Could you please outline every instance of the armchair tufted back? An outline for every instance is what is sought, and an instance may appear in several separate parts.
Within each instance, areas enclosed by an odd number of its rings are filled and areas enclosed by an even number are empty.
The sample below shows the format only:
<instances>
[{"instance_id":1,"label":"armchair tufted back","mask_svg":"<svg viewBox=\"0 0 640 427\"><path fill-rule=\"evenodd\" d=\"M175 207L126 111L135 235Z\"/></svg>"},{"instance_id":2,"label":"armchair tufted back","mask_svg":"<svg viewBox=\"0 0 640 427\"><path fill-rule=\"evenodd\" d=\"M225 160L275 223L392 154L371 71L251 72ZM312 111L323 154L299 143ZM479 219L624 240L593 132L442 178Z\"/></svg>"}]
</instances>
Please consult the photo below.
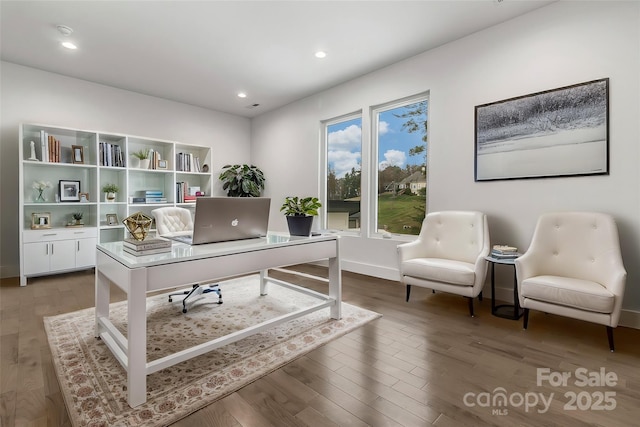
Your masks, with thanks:
<instances>
[{"instance_id":1,"label":"armchair tufted back","mask_svg":"<svg viewBox=\"0 0 640 427\"><path fill-rule=\"evenodd\" d=\"M541 215L538 220L531 244L527 252L531 252L535 256L537 275L548 275L570 277L598 282L603 284L607 283L613 267L622 266L618 231L613 217L607 214L595 212L555 212Z\"/></svg>"},{"instance_id":2,"label":"armchair tufted back","mask_svg":"<svg viewBox=\"0 0 640 427\"><path fill-rule=\"evenodd\" d=\"M157 233L161 236L167 235L178 232L191 231L193 230L193 222L190 211L188 209L177 207L165 207L161 208L155 209L152 212L156 220Z\"/></svg>"},{"instance_id":3,"label":"armchair tufted back","mask_svg":"<svg viewBox=\"0 0 640 427\"><path fill-rule=\"evenodd\" d=\"M480 253L484 251L488 254L489 250L489 236L487 219L485 213L474 211L443 211L430 213L424 219L419 238L422 243L422 257L429 258L435 258L450 259L472 263L475 263Z\"/></svg>"}]
</instances>

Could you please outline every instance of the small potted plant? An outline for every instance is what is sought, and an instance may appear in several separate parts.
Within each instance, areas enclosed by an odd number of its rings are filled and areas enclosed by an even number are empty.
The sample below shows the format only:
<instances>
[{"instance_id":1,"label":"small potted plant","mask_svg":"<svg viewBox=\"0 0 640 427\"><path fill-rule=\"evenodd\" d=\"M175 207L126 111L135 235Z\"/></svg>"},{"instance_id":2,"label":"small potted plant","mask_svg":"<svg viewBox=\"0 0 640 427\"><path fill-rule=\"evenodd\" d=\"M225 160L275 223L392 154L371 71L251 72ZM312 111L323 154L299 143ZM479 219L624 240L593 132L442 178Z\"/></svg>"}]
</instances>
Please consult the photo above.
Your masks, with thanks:
<instances>
[{"instance_id":1,"label":"small potted plant","mask_svg":"<svg viewBox=\"0 0 640 427\"><path fill-rule=\"evenodd\" d=\"M134 152L131 154L139 160L139 168L144 169L148 169L149 167L150 162L149 155L150 151L148 148L144 148Z\"/></svg>"},{"instance_id":2,"label":"small potted plant","mask_svg":"<svg viewBox=\"0 0 640 427\"><path fill-rule=\"evenodd\" d=\"M235 165L225 165L222 172L219 176L219 180L223 182L223 190L227 190L227 196L232 197L259 197L265 186L265 180L264 174L257 166L244 164L242 165L237 164Z\"/></svg>"},{"instance_id":3,"label":"small potted plant","mask_svg":"<svg viewBox=\"0 0 640 427\"><path fill-rule=\"evenodd\" d=\"M83 225L82 220L83 216L83 212L76 212L71 214L73 219L72 225L81 226Z\"/></svg>"},{"instance_id":4,"label":"small potted plant","mask_svg":"<svg viewBox=\"0 0 640 427\"><path fill-rule=\"evenodd\" d=\"M308 197L302 198L295 196L287 196L283 204L280 209L286 216L290 235L295 236L309 236L311 233L311 229L313 221L313 217L318 215L318 209L322 206L318 198L314 197Z\"/></svg>"},{"instance_id":5,"label":"small potted plant","mask_svg":"<svg viewBox=\"0 0 640 427\"><path fill-rule=\"evenodd\" d=\"M117 194L119 191L119 187L115 184L108 183L108 184L103 185L102 190L105 194L105 202L111 203L115 202Z\"/></svg>"}]
</instances>

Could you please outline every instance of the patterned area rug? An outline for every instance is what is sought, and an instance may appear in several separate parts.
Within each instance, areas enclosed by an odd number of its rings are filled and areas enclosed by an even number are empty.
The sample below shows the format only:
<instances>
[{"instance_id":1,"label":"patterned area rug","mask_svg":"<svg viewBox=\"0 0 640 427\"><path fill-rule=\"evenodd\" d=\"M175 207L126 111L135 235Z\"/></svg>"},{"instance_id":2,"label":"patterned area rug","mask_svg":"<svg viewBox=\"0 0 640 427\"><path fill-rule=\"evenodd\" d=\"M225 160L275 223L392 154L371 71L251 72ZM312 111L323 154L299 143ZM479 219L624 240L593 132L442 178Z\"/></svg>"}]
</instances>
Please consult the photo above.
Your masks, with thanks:
<instances>
[{"instance_id":1,"label":"patterned area rug","mask_svg":"<svg viewBox=\"0 0 640 427\"><path fill-rule=\"evenodd\" d=\"M94 308L45 318L45 327L53 357L55 369L73 426L163 426L168 425L233 392L327 342L345 334L380 316L376 313L343 303L343 317L340 321L329 319L329 309L323 309L150 375L147 379L147 403L131 409L126 402L126 378L124 370L102 341L94 338ZM190 307L188 313L182 315L180 297L169 303L163 294L147 299L148 362L158 358L297 309L311 305L318 300L270 283L267 296L259 296L258 275L221 282L224 304L218 305L215 293L202 297ZM126 301L111 305L111 321L126 335Z\"/></svg>"}]
</instances>

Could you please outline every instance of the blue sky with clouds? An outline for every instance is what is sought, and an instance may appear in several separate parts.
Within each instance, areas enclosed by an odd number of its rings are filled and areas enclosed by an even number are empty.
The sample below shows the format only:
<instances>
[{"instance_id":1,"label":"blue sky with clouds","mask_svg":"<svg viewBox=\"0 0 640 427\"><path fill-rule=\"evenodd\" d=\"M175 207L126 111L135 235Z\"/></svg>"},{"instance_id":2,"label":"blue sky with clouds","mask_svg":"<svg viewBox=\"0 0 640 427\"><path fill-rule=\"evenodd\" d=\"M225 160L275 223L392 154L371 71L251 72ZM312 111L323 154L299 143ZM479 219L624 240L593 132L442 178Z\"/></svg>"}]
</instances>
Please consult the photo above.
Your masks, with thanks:
<instances>
[{"instance_id":1,"label":"blue sky with clouds","mask_svg":"<svg viewBox=\"0 0 640 427\"><path fill-rule=\"evenodd\" d=\"M389 166L398 166L402 168L409 164L420 164L424 162L424 156L409 156L409 150L418 145L422 145L421 134L417 133L409 133L402 130L402 124L407 120L393 115L401 113L404 107L380 112L378 130L379 138L378 168L382 170ZM361 160L361 143L362 139L361 124L361 119L357 118L328 126L328 161L329 167L335 170L337 178L341 178L353 169L360 170Z\"/></svg>"}]
</instances>

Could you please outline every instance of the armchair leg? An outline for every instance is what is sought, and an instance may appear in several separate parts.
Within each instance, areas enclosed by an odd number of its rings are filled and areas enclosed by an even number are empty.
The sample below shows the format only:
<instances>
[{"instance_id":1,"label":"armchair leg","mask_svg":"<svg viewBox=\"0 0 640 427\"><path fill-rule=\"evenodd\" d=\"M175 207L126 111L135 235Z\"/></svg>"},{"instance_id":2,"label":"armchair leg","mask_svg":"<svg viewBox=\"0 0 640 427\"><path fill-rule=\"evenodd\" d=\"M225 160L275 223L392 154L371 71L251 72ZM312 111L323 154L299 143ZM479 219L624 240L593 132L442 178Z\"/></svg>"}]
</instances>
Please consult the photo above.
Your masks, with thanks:
<instances>
[{"instance_id":1,"label":"armchair leg","mask_svg":"<svg viewBox=\"0 0 640 427\"><path fill-rule=\"evenodd\" d=\"M474 315L473 298L469 297L467 297L468 301L468 305L470 314L471 317L475 317Z\"/></svg>"},{"instance_id":2,"label":"armchair leg","mask_svg":"<svg viewBox=\"0 0 640 427\"><path fill-rule=\"evenodd\" d=\"M481 302L483 300L483 296L482 291L481 291L478 296L479 301Z\"/></svg>"},{"instance_id":3,"label":"armchair leg","mask_svg":"<svg viewBox=\"0 0 640 427\"><path fill-rule=\"evenodd\" d=\"M530 309L526 308L524 309L523 324L523 329L525 329L526 330L528 326L529 310Z\"/></svg>"},{"instance_id":4,"label":"armchair leg","mask_svg":"<svg viewBox=\"0 0 640 427\"><path fill-rule=\"evenodd\" d=\"M614 352L614 346L613 329L611 326L607 326L606 329L607 329L607 333L610 350L612 352Z\"/></svg>"},{"instance_id":5,"label":"armchair leg","mask_svg":"<svg viewBox=\"0 0 640 427\"><path fill-rule=\"evenodd\" d=\"M406 285L406 302L410 301L409 300L410 293L411 289L411 285Z\"/></svg>"}]
</instances>

